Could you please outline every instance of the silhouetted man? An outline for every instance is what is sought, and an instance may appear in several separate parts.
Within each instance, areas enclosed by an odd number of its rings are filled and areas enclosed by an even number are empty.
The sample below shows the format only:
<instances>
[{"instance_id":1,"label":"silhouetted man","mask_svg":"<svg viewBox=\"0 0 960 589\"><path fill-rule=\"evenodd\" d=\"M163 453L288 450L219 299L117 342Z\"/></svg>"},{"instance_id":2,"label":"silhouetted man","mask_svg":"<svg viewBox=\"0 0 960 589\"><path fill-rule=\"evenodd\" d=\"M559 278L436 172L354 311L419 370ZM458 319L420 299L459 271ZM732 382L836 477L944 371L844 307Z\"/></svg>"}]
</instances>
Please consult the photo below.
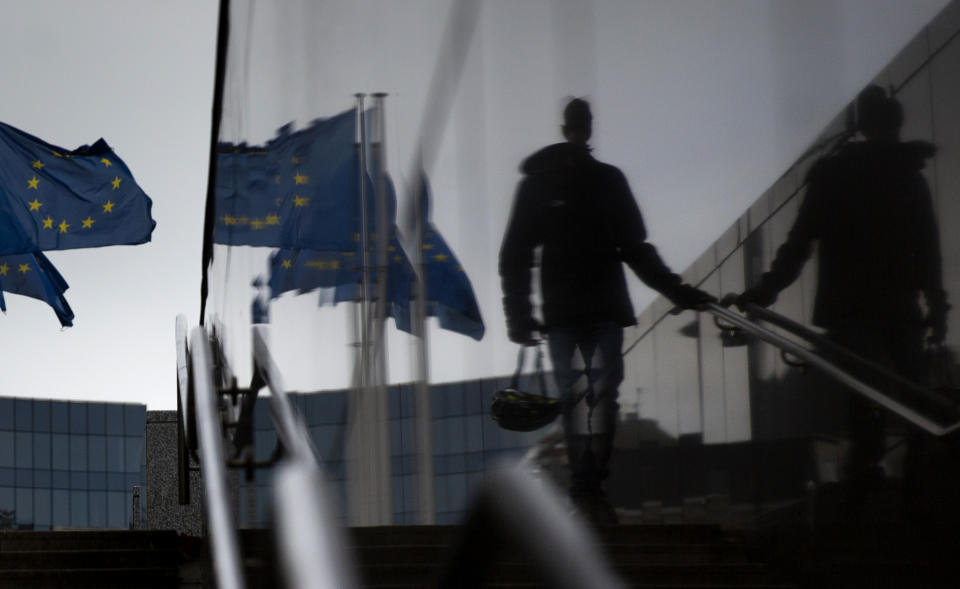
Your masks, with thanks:
<instances>
[{"instance_id":1,"label":"silhouetted man","mask_svg":"<svg viewBox=\"0 0 960 589\"><path fill-rule=\"evenodd\" d=\"M778 293L796 280L809 256L814 242L818 242L818 278L812 323L827 329L830 339L918 383L924 383L924 335L937 342L944 340L948 307L942 283L939 238L929 190L921 171L934 152L934 146L924 141L900 142L899 133L904 117L900 103L876 86L869 86L856 99L857 129L866 141L848 142L834 155L822 159L812 166L807 179L807 193L785 243L779 248L770 269L755 286L734 299L738 304L753 303L766 307L775 301ZM855 499L881 475L878 464L885 452L882 420L879 408L858 395L851 395L849 421L852 446L847 466ZM926 316L921 310L919 294L923 293L927 309Z\"/></svg>"},{"instance_id":2,"label":"silhouetted man","mask_svg":"<svg viewBox=\"0 0 960 589\"><path fill-rule=\"evenodd\" d=\"M621 170L593 159L588 144L592 131L592 116L587 102L576 98L566 105L562 130L566 141L545 147L527 158L520 167L523 174L501 249L499 264L509 339L524 345L537 344L536 333L545 331L560 396L571 478L570 496L577 510L601 525L616 523L616 515L601 492L611 454L618 409L618 387L623 379L622 328L636 323L621 264L626 263L646 284L661 292L680 308L696 308L715 298L685 283L665 265L653 245L649 244L640 212ZM542 247L539 261L543 325L534 319L531 299L531 274L537 247Z\"/></svg>"}]
</instances>

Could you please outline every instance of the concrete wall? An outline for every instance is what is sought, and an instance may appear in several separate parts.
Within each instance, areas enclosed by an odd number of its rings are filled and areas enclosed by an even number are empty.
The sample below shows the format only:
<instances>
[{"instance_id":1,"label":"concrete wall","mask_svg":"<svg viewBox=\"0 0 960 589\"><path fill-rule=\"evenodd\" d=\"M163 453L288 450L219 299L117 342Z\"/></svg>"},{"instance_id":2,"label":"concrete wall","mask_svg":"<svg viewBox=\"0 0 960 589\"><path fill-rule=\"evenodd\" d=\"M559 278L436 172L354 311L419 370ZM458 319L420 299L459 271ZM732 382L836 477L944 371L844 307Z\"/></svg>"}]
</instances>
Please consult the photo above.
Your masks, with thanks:
<instances>
[{"instance_id":1,"label":"concrete wall","mask_svg":"<svg viewBox=\"0 0 960 589\"><path fill-rule=\"evenodd\" d=\"M196 536L202 535L203 527L202 492L200 476L196 462L191 462L190 483L190 504L180 506L178 489L177 466L177 415L175 411L151 411L147 413L146 428L147 476L147 529L172 529L185 534Z\"/></svg>"}]
</instances>

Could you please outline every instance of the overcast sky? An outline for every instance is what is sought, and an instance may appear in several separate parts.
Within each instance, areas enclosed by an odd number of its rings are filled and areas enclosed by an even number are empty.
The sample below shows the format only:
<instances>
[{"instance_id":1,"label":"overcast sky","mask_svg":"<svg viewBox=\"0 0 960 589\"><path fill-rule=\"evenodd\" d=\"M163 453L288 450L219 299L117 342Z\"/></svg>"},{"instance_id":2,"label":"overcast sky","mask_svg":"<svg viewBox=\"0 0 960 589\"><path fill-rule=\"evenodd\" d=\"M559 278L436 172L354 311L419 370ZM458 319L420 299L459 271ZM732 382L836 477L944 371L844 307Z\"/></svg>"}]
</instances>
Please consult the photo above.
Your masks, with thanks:
<instances>
[{"instance_id":1,"label":"overcast sky","mask_svg":"<svg viewBox=\"0 0 960 589\"><path fill-rule=\"evenodd\" d=\"M624 169L662 256L678 271L691 262L788 167L832 117L946 4L946 0L695 0L570 2L490 2L484 6L465 77L437 163L435 220L473 279L489 331L481 345L458 335L435 334L434 381L508 372L513 357L501 324L495 254L523 155L558 138L557 127L562 95L589 94L596 111L596 156ZM201 231L206 184L218 5L214 0L0 1L0 78L3 82L0 120L69 150L105 137L153 200L157 226L151 244L48 253L71 286L66 295L76 314L75 327L61 331L54 313L42 302L7 294L7 314L0 317L0 395L141 402L156 410L175 408L174 318L183 312L192 326L198 323ZM296 117L327 116L349 105L349 90L391 90L394 114L418 113L442 27L443 1L371 2L304 2L324 23L281 23L306 39L317 37L303 63L318 63L344 91L321 93L294 109ZM367 23L382 36L366 48L388 54L383 65L356 78L349 75L352 46L321 50L356 23ZM389 155L394 175L401 180L419 118L400 116L387 127L397 146ZM258 128L253 120L240 134L268 136L288 113L282 109ZM632 280L631 291L637 312L655 295ZM280 317L316 306L284 300L277 311ZM479 219L474 204L477 191L483 190L486 207ZM344 380L343 371L320 385Z\"/></svg>"}]
</instances>

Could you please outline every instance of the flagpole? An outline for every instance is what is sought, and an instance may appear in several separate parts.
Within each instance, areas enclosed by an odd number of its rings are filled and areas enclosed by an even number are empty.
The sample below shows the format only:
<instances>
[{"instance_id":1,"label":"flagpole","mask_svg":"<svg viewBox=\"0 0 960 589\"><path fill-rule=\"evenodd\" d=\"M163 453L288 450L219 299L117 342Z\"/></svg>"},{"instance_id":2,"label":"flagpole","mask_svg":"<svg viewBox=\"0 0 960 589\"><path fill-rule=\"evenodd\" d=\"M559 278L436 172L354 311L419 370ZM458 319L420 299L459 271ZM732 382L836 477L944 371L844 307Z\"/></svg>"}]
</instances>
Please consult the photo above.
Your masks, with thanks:
<instances>
[{"instance_id":1,"label":"flagpole","mask_svg":"<svg viewBox=\"0 0 960 589\"><path fill-rule=\"evenodd\" d=\"M359 357L356 374L358 378L352 396L349 401L347 484L348 506L348 521L351 526L381 525L379 504L382 494L376 466L378 445L376 441L376 406L370 393L369 306L369 280L368 225L367 211L364 103L365 93L356 93L356 147L358 159L357 177L358 181L360 216L360 231L357 237L360 248L361 280L360 300L357 304L359 339Z\"/></svg>"},{"instance_id":2,"label":"flagpole","mask_svg":"<svg viewBox=\"0 0 960 589\"><path fill-rule=\"evenodd\" d=\"M387 379L385 328L387 297L387 248L393 225L388 218L386 175L385 124L385 93L374 93L374 118L370 141L375 185L376 209L375 258L376 290L373 322L370 326L373 356L371 364L372 380L370 388L375 398L377 413L376 437L378 474L386 490L380 502L380 517L382 522L389 523L392 519L391 461L389 406Z\"/></svg>"},{"instance_id":3,"label":"flagpole","mask_svg":"<svg viewBox=\"0 0 960 589\"><path fill-rule=\"evenodd\" d=\"M429 388L428 345L426 319L426 268L424 258L424 205L422 195L424 188L423 169L419 167L413 180L416 248L416 286L414 327L414 334L417 338L417 375L415 387L415 416L416 458L418 478L418 503L421 525L431 525L435 523L435 510L431 402Z\"/></svg>"}]
</instances>

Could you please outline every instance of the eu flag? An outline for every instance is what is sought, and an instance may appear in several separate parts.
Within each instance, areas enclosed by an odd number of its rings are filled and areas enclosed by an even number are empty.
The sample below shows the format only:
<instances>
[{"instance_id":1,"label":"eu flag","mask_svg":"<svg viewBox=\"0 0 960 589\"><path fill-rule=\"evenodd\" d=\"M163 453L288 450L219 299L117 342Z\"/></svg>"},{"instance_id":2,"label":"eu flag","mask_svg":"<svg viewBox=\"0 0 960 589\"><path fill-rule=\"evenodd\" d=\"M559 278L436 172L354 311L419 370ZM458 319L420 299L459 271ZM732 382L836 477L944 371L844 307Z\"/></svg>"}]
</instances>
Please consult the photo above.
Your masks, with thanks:
<instances>
[{"instance_id":1,"label":"eu flag","mask_svg":"<svg viewBox=\"0 0 960 589\"><path fill-rule=\"evenodd\" d=\"M306 128L292 133L286 128L281 129L277 137L262 147L222 144L219 149L216 174L216 213L214 242L224 244L275 247L291 249L305 248L320 251L345 251L351 249L359 228L359 149L355 140L356 112L349 110L332 117L316 121Z\"/></svg>"},{"instance_id":2,"label":"eu flag","mask_svg":"<svg viewBox=\"0 0 960 589\"><path fill-rule=\"evenodd\" d=\"M478 341L482 339L485 329L473 288L466 272L434 225L429 222L429 214L431 195L427 177L422 175L421 210L423 226L423 268L426 284L426 315L436 317L441 328L466 335Z\"/></svg>"},{"instance_id":3,"label":"eu flag","mask_svg":"<svg viewBox=\"0 0 960 589\"><path fill-rule=\"evenodd\" d=\"M269 282L271 298L275 298L286 292L295 291L300 294L320 288L329 288L361 281L361 271L357 251L320 251L305 249L296 250L282 249L272 254L270 260L270 275Z\"/></svg>"},{"instance_id":4,"label":"eu flag","mask_svg":"<svg viewBox=\"0 0 960 589\"><path fill-rule=\"evenodd\" d=\"M70 151L50 144L8 125L0 123L0 212L4 213L0 225L0 255L45 250L70 249L149 242L155 223L151 216L152 202L137 184L126 165L101 138L95 144Z\"/></svg>"},{"instance_id":5,"label":"eu flag","mask_svg":"<svg viewBox=\"0 0 960 589\"><path fill-rule=\"evenodd\" d=\"M2 292L23 295L41 300L49 304L55 312L62 326L67 327L72 326L74 315L63 294L69 286L43 253L35 253L0 256L0 310L6 311L5 303Z\"/></svg>"}]
</instances>

